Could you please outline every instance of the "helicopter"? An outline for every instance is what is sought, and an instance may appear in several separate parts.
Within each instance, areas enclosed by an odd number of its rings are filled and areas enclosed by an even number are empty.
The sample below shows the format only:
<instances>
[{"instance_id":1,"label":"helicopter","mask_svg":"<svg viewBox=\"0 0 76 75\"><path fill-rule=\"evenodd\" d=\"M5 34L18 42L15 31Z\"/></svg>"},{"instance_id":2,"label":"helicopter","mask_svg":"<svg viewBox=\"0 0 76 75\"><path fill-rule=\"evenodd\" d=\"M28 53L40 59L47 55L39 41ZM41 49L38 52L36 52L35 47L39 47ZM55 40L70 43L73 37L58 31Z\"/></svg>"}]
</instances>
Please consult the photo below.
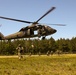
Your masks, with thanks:
<instances>
[{"instance_id":1,"label":"helicopter","mask_svg":"<svg viewBox=\"0 0 76 75\"><path fill-rule=\"evenodd\" d=\"M38 37L38 38L42 37L42 39L45 39L46 36L53 34L57 32L57 30L47 25L42 24L38 23L38 22L48 14L53 11L56 7L53 7L49 9L45 14L40 17L37 21L33 22L22 20L10 18L5 17L1 16L0 17L2 19L10 20L19 22L31 24L31 25L21 28L18 32L11 34L7 36L4 36L0 31L0 40L8 40L22 38L29 38ZM37 34L33 33L36 31L37 31Z\"/></svg>"}]
</instances>

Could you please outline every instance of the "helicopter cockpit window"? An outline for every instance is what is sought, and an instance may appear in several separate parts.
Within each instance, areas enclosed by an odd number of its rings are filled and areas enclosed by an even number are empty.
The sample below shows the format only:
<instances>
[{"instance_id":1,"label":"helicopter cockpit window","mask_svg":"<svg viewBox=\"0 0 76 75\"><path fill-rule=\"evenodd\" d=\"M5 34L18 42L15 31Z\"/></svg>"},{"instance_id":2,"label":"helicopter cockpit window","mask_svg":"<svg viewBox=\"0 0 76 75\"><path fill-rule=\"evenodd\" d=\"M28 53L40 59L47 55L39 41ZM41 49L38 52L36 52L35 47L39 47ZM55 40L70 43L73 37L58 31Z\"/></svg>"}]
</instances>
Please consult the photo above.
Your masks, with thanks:
<instances>
[{"instance_id":1,"label":"helicopter cockpit window","mask_svg":"<svg viewBox=\"0 0 76 75\"><path fill-rule=\"evenodd\" d=\"M46 29L50 27L46 26L45 26Z\"/></svg>"},{"instance_id":2,"label":"helicopter cockpit window","mask_svg":"<svg viewBox=\"0 0 76 75\"><path fill-rule=\"evenodd\" d=\"M19 30L19 31L23 31L26 30L26 27L24 27Z\"/></svg>"},{"instance_id":3,"label":"helicopter cockpit window","mask_svg":"<svg viewBox=\"0 0 76 75\"><path fill-rule=\"evenodd\" d=\"M45 29L49 31L53 29L52 28L48 26L45 26Z\"/></svg>"}]
</instances>

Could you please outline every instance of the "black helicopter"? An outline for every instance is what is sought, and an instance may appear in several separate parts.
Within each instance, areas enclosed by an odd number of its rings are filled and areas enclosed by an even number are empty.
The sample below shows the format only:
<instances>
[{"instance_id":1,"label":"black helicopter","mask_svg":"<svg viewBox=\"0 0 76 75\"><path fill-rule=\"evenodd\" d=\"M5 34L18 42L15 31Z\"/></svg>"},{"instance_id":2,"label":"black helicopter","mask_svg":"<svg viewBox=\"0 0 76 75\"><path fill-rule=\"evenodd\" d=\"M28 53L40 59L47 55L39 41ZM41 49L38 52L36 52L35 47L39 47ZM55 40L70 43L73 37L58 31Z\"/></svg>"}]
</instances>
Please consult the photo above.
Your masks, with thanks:
<instances>
[{"instance_id":1,"label":"black helicopter","mask_svg":"<svg viewBox=\"0 0 76 75\"><path fill-rule=\"evenodd\" d=\"M12 39L25 38L39 37L42 37L42 39L45 39L46 36L53 34L57 32L57 30L50 27L46 25L43 25L39 23L38 22L44 17L56 8L54 7L53 7L49 10L36 21L34 22L27 21L16 19L4 17L0 16L1 19L5 19L15 21L26 23L30 24L32 25L28 26L22 28L17 32L13 34L11 34L7 36L4 36L0 31L0 40L8 40ZM36 34L33 32L37 31L37 34Z\"/></svg>"}]
</instances>

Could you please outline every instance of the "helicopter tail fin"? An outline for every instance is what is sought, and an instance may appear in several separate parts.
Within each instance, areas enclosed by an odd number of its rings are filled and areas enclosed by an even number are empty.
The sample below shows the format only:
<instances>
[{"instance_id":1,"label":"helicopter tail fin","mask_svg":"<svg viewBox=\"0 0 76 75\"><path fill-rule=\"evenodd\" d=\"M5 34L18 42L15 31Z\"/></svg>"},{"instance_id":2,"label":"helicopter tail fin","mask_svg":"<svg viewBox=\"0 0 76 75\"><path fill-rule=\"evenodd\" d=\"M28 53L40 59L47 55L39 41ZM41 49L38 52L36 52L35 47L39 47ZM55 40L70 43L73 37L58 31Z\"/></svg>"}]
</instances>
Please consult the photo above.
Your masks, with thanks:
<instances>
[{"instance_id":1,"label":"helicopter tail fin","mask_svg":"<svg viewBox=\"0 0 76 75\"><path fill-rule=\"evenodd\" d=\"M0 40L3 40L4 39L4 35L0 32Z\"/></svg>"}]
</instances>

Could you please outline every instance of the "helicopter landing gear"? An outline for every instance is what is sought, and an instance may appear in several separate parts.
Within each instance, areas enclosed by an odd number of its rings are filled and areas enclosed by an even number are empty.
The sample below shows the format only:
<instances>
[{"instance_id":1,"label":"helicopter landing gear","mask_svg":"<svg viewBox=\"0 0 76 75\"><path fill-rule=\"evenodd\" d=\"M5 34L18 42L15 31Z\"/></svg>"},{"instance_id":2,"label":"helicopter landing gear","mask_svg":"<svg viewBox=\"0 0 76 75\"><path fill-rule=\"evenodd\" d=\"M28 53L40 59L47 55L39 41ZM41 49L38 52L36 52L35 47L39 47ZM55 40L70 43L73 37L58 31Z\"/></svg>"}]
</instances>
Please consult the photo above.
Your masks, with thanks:
<instances>
[{"instance_id":1,"label":"helicopter landing gear","mask_svg":"<svg viewBox=\"0 0 76 75\"><path fill-rule=\"evenodd\" d=\"M45 40L45 36L44 37L43 35L42 40Z\"/></svg>"}]
</instances>

